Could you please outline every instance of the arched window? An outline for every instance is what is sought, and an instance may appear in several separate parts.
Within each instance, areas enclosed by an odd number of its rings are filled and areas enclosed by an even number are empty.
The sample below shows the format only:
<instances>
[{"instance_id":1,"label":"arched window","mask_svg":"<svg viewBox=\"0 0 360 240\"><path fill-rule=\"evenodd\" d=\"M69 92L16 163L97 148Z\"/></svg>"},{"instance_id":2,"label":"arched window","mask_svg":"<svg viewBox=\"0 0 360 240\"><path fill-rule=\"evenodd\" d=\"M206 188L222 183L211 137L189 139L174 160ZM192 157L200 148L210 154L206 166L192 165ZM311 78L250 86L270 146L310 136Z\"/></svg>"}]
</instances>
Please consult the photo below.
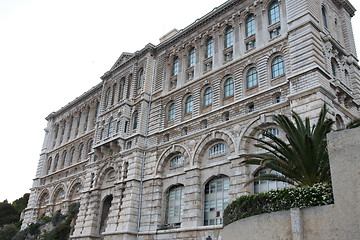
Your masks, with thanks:
<instances>
[{"instance_id":1,"label":"arched window","mask_svg":"<svg viewBox=\"0 0 360 240\"><path fill-rule=\"evenodd\" d=\"M172 187L169 191L168 199L167 220L167 224L179 224L182 222L183 208L184 188L184 186L180 185L181 186L176 186Z\"/></svg>"},{"instance_id":2,"label":"arched window","mask_svg":"<svg viewBox=\"0 0 360 240\"><path fill-rule=\"evenodd\" d=\"M322 6L322 15L323 23L326 28L328 28L327 19L327 12L324 6Z\"/></svg>"},{"instance_id":3,"label":"arched window","mask_svg":"<svg viewBox=\"0 0 360 240\"><path fill-rule=\"evenodd\" d=\"M117 121L116 128L116 132L117 134L120 130L120 122L121 124L120 119L119 121Z\"/></svg>"},{"instance_id":4,"label":"arched window","mask_svg":"<svg viewBox=\"0 0 360 240\"><path fill-rule=\"evenodd\" d=\"M212 104L212 88L210 87L208 87L204 92L203 106L206 107Z\"/></svg>"},{"instance_id":5,"label":"arched window","mask_svg":"<svg viewBox=\"0 0 360 240\"><path fill-rule=\"evenodd\" d=\"M184 157L180 155L173 157L170 161L170 167L172 168L179 167L184 165Z\"/></svg>"},{"instance_id":6,"label":"arched window","mask_svg":"<svg viewBox=\"0 0 360 240\"><path fill-rule=\"evenodd\" d=\"M143 84L144 80L144 71L142 68L139 73L138 82L138 88L141 88Z\"/></svg>"},{"instance_id":7,"label":"arched window","mask_svg":"<svg viewBox=\"0 0 360 240\"><path fill-rule=\"evenodd\" d=\"M224 98L226 98L230 97L234 95L234 83L233 78L229 77L231 78L226 79L226 81L224 83Z\"/></svg>"},{"instance_id":8,"label":"arched window","mask_svg":"<svg viewBox=\"0 0 360 240\"><path fill-rule=\"evenodd\" d=\"M88 151L86 152L90 153L92 150L93 140L91 139L88 144Z\"/></svg>"},{"instance_id":9,"label":"arched window","mask_svg":"<svg viewBox=\"0 0 360 240\"><path fill-rule=\"evenodd\" d=\"M133 129L134 131L137 127L138 121L138 113L136 112L134 113L133 122Z\"/></svg>"},{"instance_id":10,"label":"arched window","mask_svg":"<svg viewBox=\"0 0 360 240\"><path fill-rule=\"evenodd\" d=\"M189 68L194 66L195 62L195 49L196 48L192 47L189 52L188 66Z\"/></svg>"},{"instance_id":11,"label":"arched window","mask_svg":"<svg viewBox=\"0 0 360 240\"><path fill-rule=\"evenodd\" d=\"M278 56L272 61L271 66L272 77L273 79L282 75L285 73L284 60L282 56Z\"/></svg>"},{"instance_id":12,"label":"arched window","mask_svg":"<svg viewBox=\"0 0 360 240\"><path fill-rule=\"evenodd\" d=\"M48 160L47 170L46 174L47 174L50 172L51 168L52 160L51 156Z\"/></svg>"},{"instance_id":13,"label":"arched window","mask_svg":"<svg viewBox=\"0 0 360 240\"><path fill-rule=\"evenodd\" d=\"M44 193L41 197L39 202L39 206L42 207L44 207L47 203L48 205L49 199L49 195L46 193Z\"/></svg>"},{"instance_id":14,"label":"arched window","mask_svg":"<svg viewBox=\"0 0 360 240\"><path fill-rule=\"evenodd\" d=\"M58 190L55 197L54 202L54 203L58 203L64 199L65 195L65 193L63 189L62 188Z\"/></svg>"},{"instance_id":15,"label":"arched window","mask_svg":"<svg viewBox=\"0 0 360 240\"><path fill-rule=\"evenodd\" d=\"M100 134L99 139L102 140L104 136L104 130L103 128L100 130Z\"/></svg>"},{"instance_id":16,"label":"arched window","mask_svg":"<svg viewBox=\"0 0 360 240\"><path fill-rule=\"evenodd\" d=\"M332 58L331 63L332 73L333 77L337 77L337 70L338 72L337 68L337 64L334 58L333 60Z\"/></svg>"},{"instance_id":17,"label":"arched window","mask_svg":"<svg viewBox=\"0 0 360 240\"><path fill-rule=\"evenodd\" d=\"M116 178L116 173L114 169L111 169L111 171L110 169L106 175L106 180L112 180Z\"/></svg>"},{"instance_id":18,"label":"arched window","mask_svg":"<svg viewBox=\"0 0 360 240\"><path fill-rule=\"evenodd\" d=\"M60 168L63 168L66 162L67 153L65 150L62 156L62 160L60 166Z\"/></svg>"},{"instance_id":19,"label":"arched window","mask_svg":"<svg viewBox=\"0 0 360 240\"><path fill-rule=\"evenodd\" d=\"M69 165L71 165L74 161L75 152L75 148L72 148L70 152L70 156Z\"/></svg>"},{"instance_id":20,"label":"arched window","mask_svg":"<svg viewBox=\"0 0 360 240\"><path fill-rule=\"evenodd\" d=\"M126 82L125 77L123 77L120 82L119 84L118 95L118 102L122 99L123 99L124 90L125 82L125 80Z\"/></svg>"},{"instance_id":21,"label":"arched window","mask_svg":"<svg viewBox=\"0 0 360 240\"><path fill-rule=\"evenodd\" d=\"M227 48L233 45L233 29L230 25L229 28L228 26L225 32L224 47Z\"/></svg>"},{"instance_id":22,"label":"arched window","mask_svg":"<svg viewBox=\"0 0 360 240\"><path fill-rule=\"evenodd\" d=\"M204 215L204 226L211 225L221 225L223 222L223 213L228 204L229 197L228 193L229 189L229 177L221 176L222 177L217 177L208 182L205 187Z\"/></svg>"},{"instance_id":23,"label":"arched window","mask_svg":"<svg viewBox=\"0 0 360 240\"><path fill-rule=\"evenodd\" d=\"M108 130L107 137L110 137L113 133L114 122L113 118L110 118L110 120L108 126Z\"/></svg>"},{"instance_id":24,"label":"arched window","mask_svg":"<svg viewBox=\"0 0 360 240\"><path fill-rule=\"evenodd\" d=\"M115 95L117 86L116 83L115 83L112 88L111 103L110 105L112 106L115 102Z\"/></svg>"},{"instance_id":25,"label":"arched window","mask_svg":"<svg viewBox=\"0 0 360 240\"><path fill-rule=\"evenodd\" d=\"M192 96L188 96L185 101L185 105L184 112L186 114L188 114L192 112L193 104L193 98Z\"/></svg>"},{"instance_id":26,"label":"arched window","mask_svg":"<svg viewBox=\"0 0 360 240\"><path fill-rule=\"evenodd\" d=\"M275 23L280 21L280 14L278 1L274 1L269 7L268 15L269 17L269 25L271 25Z\"/></svg>"},{"instance_id":27,"label":"arched window","mask_svg":"<svg viewBox=\"0 0 360 240\"><path fill-rule=\"evenodd\" d=\"M172 71L172 76L176 76L178 73L178 67L179 61L177 55L176 58L175 56L173 60Z\"/></svg>"},{"instance_id":28,"label":"arched window","mask_svg":"<svg viewBox=\"0 0 360 240\"><path fill-rule=\"evenodd\" d=\"M210 147L209 152L209 156L212 157L226 153L226 145L223 143L218 143Z\"/></svg>"},{"instance_id":29,"label":"arched window","mask_svg":"<svg viewBox=\"0 0 360 240\"><path fill-rule=\"evenodd\" d=\"M100 224L99 233L101 233L105 231L107 224L108 216L110 208L111 208L113 197L114 196L110 195L105 198L105 199L102 206L102 211L101 215Z\"/></svg>"},{"instance_id":30,"label":"arched window","mask_svg":"<svg viewBox=\"0 0 360 240\"><path fill-rule=\"evenodd\" d=\"M271 190L281 189L289 186L287 185L289 184L282 182L278 181L262 180L260 181L254 181L254 194L267 192ZM253 176L256 177L260 176L262 175L271 173L272 174L276 174L280 175L281 174L273 170L267 169L261 169Z\"/></svg>"},{"instance_id":31,"label":"arched window","mask_svg":"<svg viewBox=\"0 0 360 240\"><path fill-rule=\"evenodd\" d=\"M83 149L83 145L82 143L79 147L79 155L78 159L81 160L82 159Z\"/></svg>"},{"instance_id":32,"label":"arched window","mask_svg":"<svg viewBox=\"0 0 360 240\"><path fill-rule=\"evenodd\" d=\"M168 111L168 121L173 121L175 117L175 103L171 103L169 106Z\"/></svg>"},{"instance_id":33,"label":"arched window","mask_svg":"<svg viewBox=\"0 0 360 240\"><path fill-rule=\"evenodd\" d=\"M213 38L211 37L207 39L206 44L205 58L208 58L213 56Z\"/></svg>"},{"instance_id":34,"label":"arched window","mask_svg":"<svg viewBox=\"0 0 360 240\"><path fill-rule=\"evenodd\" d=\"M258 85L258 78L257 69L254 67L250 69L249 70L247 73L246 79L247 85L247 89L251 88Z\"/></svg>"},{"instance_id":35,"label":"arched window","mask_svg":"<svg viewBox=\"0 0 360 240\"><path fill-rule=\"evenodd\" d=\"M108 107L110 103L110 98L111 88L109 87L106 92L105 97L105 107Z\"/></svg>"},{"instance_id":36,"label":"arched window","mask_svg":"<svg viewBox=\"0 0 360 240\"><path fill-rule=\"evenodd\" d=\"M255 34L255 18L253 14L249 15L246 19L245 27L246 37L248 37L254 34Z\"/></svg>"},{"instance_id":37,"label":"arched window","mask_svg":"<svg viewBox=\"0 0 360 240\"><path fill-rule=\"evenodd\" d=\"M55 158L54 162L55 160L54 165L54 171L56 171L59 163L58 164L59 159L59 155L58 153L55 157Z\"/></svg>"}]
</instances>

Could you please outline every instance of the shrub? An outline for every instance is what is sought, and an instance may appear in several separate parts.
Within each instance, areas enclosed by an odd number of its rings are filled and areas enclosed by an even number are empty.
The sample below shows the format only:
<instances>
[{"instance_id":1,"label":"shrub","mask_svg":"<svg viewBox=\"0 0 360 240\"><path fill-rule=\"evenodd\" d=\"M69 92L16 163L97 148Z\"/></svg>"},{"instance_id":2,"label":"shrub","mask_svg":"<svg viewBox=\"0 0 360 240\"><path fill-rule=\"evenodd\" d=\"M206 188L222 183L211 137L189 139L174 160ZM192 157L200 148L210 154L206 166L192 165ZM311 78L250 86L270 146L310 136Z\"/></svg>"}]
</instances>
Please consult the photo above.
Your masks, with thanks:
<instances>
[{"instance_id":1,"label":"shrub","mask_svg":"<svg viewBox=\"0 0 360 240\"><path fill-rule=\"evenodd\" d=\"M237 220L255 215L291 209L292 208L299 208L331 204L334 202L333 197L332 188L330 184L317 184L312 187L307 186L295 188L288 188L279 190L275 190L264 193L242 196L227 206L224 212L224 225L227 225Z\"/></svg>"}]
</instances>

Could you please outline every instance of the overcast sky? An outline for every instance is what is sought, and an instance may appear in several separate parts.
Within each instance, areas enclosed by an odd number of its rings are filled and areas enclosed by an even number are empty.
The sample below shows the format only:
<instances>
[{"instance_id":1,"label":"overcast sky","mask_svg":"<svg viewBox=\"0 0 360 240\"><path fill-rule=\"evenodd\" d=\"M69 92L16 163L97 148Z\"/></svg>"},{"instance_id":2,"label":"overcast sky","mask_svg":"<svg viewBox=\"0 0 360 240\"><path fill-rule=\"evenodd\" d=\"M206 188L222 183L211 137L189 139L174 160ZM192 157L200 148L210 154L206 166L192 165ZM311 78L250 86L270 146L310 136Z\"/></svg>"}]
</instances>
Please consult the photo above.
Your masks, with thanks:
<instances>
[{"instance_id":1,"label":"overcast sky","mask_svg":"<svg viewBox=\"0 0 360 240\"><path fill-rule=\"evenodd\" d=\"M35 176L46 125L45 117L52 112L57 110L100 82L100 76L110 69L122 52L133 52L141 49L148 43L158 44L158 39L173 28L182 29L224 2L226 0L185 0L179 1L165 0L139 1L109 0L0 0L0 72L1 88L0 99L2 108L0 120L0 201L6 199L12 201L22 196L32 185L32 180ZM358 50L360 47L360 12L352 19ZM360 9L360 1L351 0L355 8Z\"/></svg>"}]
</instances>

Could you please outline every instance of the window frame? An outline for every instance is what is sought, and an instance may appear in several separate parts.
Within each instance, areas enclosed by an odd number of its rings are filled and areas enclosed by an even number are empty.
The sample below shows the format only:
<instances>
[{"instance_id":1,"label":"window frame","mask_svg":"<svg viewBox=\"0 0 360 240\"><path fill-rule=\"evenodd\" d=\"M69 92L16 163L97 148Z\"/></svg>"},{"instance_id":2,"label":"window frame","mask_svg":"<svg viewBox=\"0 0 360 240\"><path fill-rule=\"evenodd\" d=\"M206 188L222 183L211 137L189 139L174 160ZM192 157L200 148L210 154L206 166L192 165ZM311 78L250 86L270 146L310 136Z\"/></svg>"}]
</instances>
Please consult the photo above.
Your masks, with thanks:
<instances>
[{"instance_id":1,"label":"window frame","mask_svg":"<svg viewBox=\"0 0 360 240\"><path fill-rule=\"evenodd\" d=\"M280 9L279 2L276 0L269 5L268 12L268 19L269 25L272 25L278 22L280 22Z\"/></svg>"},{"instance_id":2,"label":"window frame","mask_svg":"<svg viewBox=\"0 0 360 240\"><path fill-rule=\"evenodd\" d=\"M282 76L285 75L285 61L283 57L284 56L279 55L277 56L275 56L271 63L271 79L274 79ZM277 60L280 59L279 61Z\"/></svg>"},{"instance_id":3,"label":"window frame","mask_svg":"<svg viewBox=\"0 0 360 240\"><path fill-rule=\"evenodd\" d=\"M192 95L188 95L185 99L184 106L184 115L187 115L192 113L193 109L193 97Z\"/></svg>"},{"instance_id":4,"label":"window frame","mask_svg":"<svg viewBox=\"0 0 360 240\"><path fill-rule=\"evenodd\" d=\"M258 86L258 75L257 68L255 67L250 67L247 72L246 75L246 89L248 90L250 89Z\"/></svg>"},{"instance_id":5,"label":"window frame","mask_svg":"<svg viewBox=\"0 0 360 240\"><path fill-rule=\"evenodd\" d=\"M213 102L212 95L212 88L213 87L209 86L204 90L203 97L203 107L208 107L212 105L212 100Z\"/></svg>"},{"instance_id":6,"label":"window frame","mask_svg":"<svg viewBox=\"0 0 360 240\"><path fill-rule=\"evenodd\" d=\"M223 93L224 95L224 99L226 99L234 96L234 82L233 77L228 77L224 82L224 89Z\"/></svg>"},{"instance_id":7,"label":"window frame","mask_svg":"<svg viewBox=\"0 0 360 240\"><path fill-rule=\"evenodd\" d=\"M175 117L175 104L176 103L172 102L168 105L167 117L167 121L169 121L167 122L174 121Z\"/></svg>"},{"instance_id":8,"label":"window frame","mask_svg":"<svg viewBox=\"0 0 360 240\"><path fill-rule=\"evenodd\" d=\"M256 28L255 21L255 15L253 14L249 14L246 19L245 22L245 36L247 37L251 37L249 36L255 35ZM249 31L250 29L250 33Z\"/></svg>"}]
</instances>

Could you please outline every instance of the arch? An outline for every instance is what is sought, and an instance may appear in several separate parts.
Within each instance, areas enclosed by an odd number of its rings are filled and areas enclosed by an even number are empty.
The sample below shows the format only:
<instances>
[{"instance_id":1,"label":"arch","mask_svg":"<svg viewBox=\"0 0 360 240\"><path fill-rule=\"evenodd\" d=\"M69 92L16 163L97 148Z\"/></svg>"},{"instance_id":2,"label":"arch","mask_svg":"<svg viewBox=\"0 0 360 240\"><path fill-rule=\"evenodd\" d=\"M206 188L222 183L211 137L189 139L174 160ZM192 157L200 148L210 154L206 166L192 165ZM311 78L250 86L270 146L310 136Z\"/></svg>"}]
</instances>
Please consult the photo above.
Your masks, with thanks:
<instances>
[{"instance_id":1,"label":"arch","mask_svg":"<svg viewBox=\"0 0 360 240\"><path fill-rule=\"evenodd\" d=\"M226 175L220 174L220 175L209 177L211 178L207 179L204 185L204 213L203 211L204 217L204 226L213 225L222 225L223 221L223 213L228 204L229 200L230 178Z\"/></svg>"},{"instance_id":2,"label":"arch","mask_svg":"<svg viewBox=\"0 0 360 240\"><path fill-rule=\"evenodd\" d=\"M95 176L96 176L94 180L96 184L95 185L96 187L101 186L104 182L105 178L109 172L109 171L114 170L115 170L115 175L117 176L119 175L118 171L118 167L114 164L116 163L110 162L112 163L108 163L103 166L96 172Z\"/></svg>"},{"instance_id":3,"label":"arch","mask_svg":"<svg viewBox=\"0 0 360 240\"><path fill-rule=\"evenodd\" d=\"M338 130L344 129L345 127L345 125L342 117L341 117L338 113L335 118L336 128Z\"/></svg>"},{"instance_id":4,"label":"arch","mask_svg":"<svg viewBox=\"0 0 360 240\"><path fill-rule=\"evenodd\" d=\"M194 154L192 159L190 165L193 166L200 164L200 160L204 153L210 146L211 145L218 141L223 141L227 144L228 148L229 155L231 155L236 154L236 150L235 145L236 147L236 142L234 138L229 134L223 131L216 130L209 133L200 140L197 146L195 146Z\"/></svg>"},{"instance_id":5,"label":"arch","mask_svg":"<svg viewBox=\"0 0 360 240\"><path fill-rule=\"evenodd\" d=\"M112 205L113 195L111 194L105 197L102 202L101 207L100 221L99 232L100 234L106 230L107 223L108 217L110 210L110 209Z\"/></svg>"},{"instance_id":6,"label":"arch","mask_svg":"<svg viewBox=\"0 0 360 240\"><path fill-rule=\"evenodd\" d=\"M60 191L62 190L64 195L63 196L64 198L66 194L65 193L65 189L66 189L64 184L60 183L61 184L56 185L50 196L50 202L54 204L55 204L55 202L57 195L59 192Z\"/></svg>"},{"instance_id":7,"label":"arch","mask_svg":"<svg viewBox=\"0 0 360 240\"><path fill-rule=\"evenodd\" d=\"M255 128L259 127L264 128L271 125L276 126L276 124L273 120L271 115L265 115L265 114L255 118L246 125L243 130L240 134L239 141L240 139L238 149L239 149L239 153L245 153L249 147L251 141L250 139L246 139L245 136L255 136L255 134L260 131L259 130Z\"/></svg>"},{"instance_id":8,"label":"arch","mask_svg":"<svg viewBox=\"0 0 360 240\"><path fill-rule=\"evenodd\" d=\"M271 75L272 79L276 78L285 74L285 67L284 58L280 55L278 55L274 57L274 58L271 62Z\"/></svg>"},{"instance_id":9,"label":"arch","mask_svg":"<svg viewBox=\"0 0 360 240\"><path fill-rule=\"evenodd\" d=\"M71 166L73 163L75 159L75 147L73 147L70 149L70 153L69 164L67 165Z\"/></svg>"},{"instance_id":10,"label":"arch","mask_svg":"<svg viewBox=\"0 0 360 240\"><path fill-rule=\"evenodd\" d=\"M92 150L93 143L93 139L89 139L87 146L87 153L90 153Z\"/></svg>"},{"instance_id":11,"label":"arch","mask_svg":"<svg viewBox=\"0 0 360 240\"><path fill-rule=\"evenodd\" d=\"M192 113L193 109L193 96L191 94L187 94L184 98L185 99L184 104L184 115Z\"/></svg>"},{"instance_id":12,"label":"arch","mask_svg":"<svg viewBox=\"0 0 360 240\"><path fill-rule=\"evenodd\" d=\"M41 205L44 203L48 204L50 201L50 194L48 189L43 189L39 195L37 196L39 196L36 201L37 205L40 208L45 206Z\"/></svg>"},{"instance_id":13,"label":"arch","mask_svg":"<svg viewBox=\"0 0 360 240\"><path fill-rule=\"evenodd\" d=\"M82 143L80 143L79 147L78 162L80 162L82 158L83 154L83 148L84 144Z\"/></svg>"},{"instance_id":14,"label":"arch","mask_svg":"<svg viewBox=\"0 0 360 240\"><path fill-rule=\"evenodd\" d=\"M224 81L223 86L224 87L223 94L223 99L227 99L226 98L234 96L234 82L233 77L229 77L231 76L227 77Z\"/></svg>"},{"instance_id":15,"label":"arch","mask_svg":"<svg viewBox=\"0 0 360 240\"><path fill-rule=\"evenodd\" d=\"M247 71L246 76L246 89L249 89L258 86L258 73L257 68L253 66Z\"/></svg>"},{"instance_id":16,"label":"arch","mask_svg":"<svg viewBox=\"0 0 360 240\"><path fill-rule=\"evenodd\" d=\"M76 189L77 186L80 185L83 187L84 186L83 181L84 183L83 179L79 178L75 178L77 179L72 180L69 186L68 190L66 194L66 198L70 200L73 200L73 194Z\"/></svg>"},{"instance_id":17,"label":"arch","mask_svg":"<svg viewBox=\"0 0 360 240\"><path fill-rule=\"evenodd\" d=\"M189 164L190 154L187 148L184 146L176 144L169 147L165 150L163 152L156 163L155 168L155 175L162 173L163 173L165 166L166 163L173 157L178 154L181 154L184 158L184 166Z\"/></svg>"}]
</instances>

